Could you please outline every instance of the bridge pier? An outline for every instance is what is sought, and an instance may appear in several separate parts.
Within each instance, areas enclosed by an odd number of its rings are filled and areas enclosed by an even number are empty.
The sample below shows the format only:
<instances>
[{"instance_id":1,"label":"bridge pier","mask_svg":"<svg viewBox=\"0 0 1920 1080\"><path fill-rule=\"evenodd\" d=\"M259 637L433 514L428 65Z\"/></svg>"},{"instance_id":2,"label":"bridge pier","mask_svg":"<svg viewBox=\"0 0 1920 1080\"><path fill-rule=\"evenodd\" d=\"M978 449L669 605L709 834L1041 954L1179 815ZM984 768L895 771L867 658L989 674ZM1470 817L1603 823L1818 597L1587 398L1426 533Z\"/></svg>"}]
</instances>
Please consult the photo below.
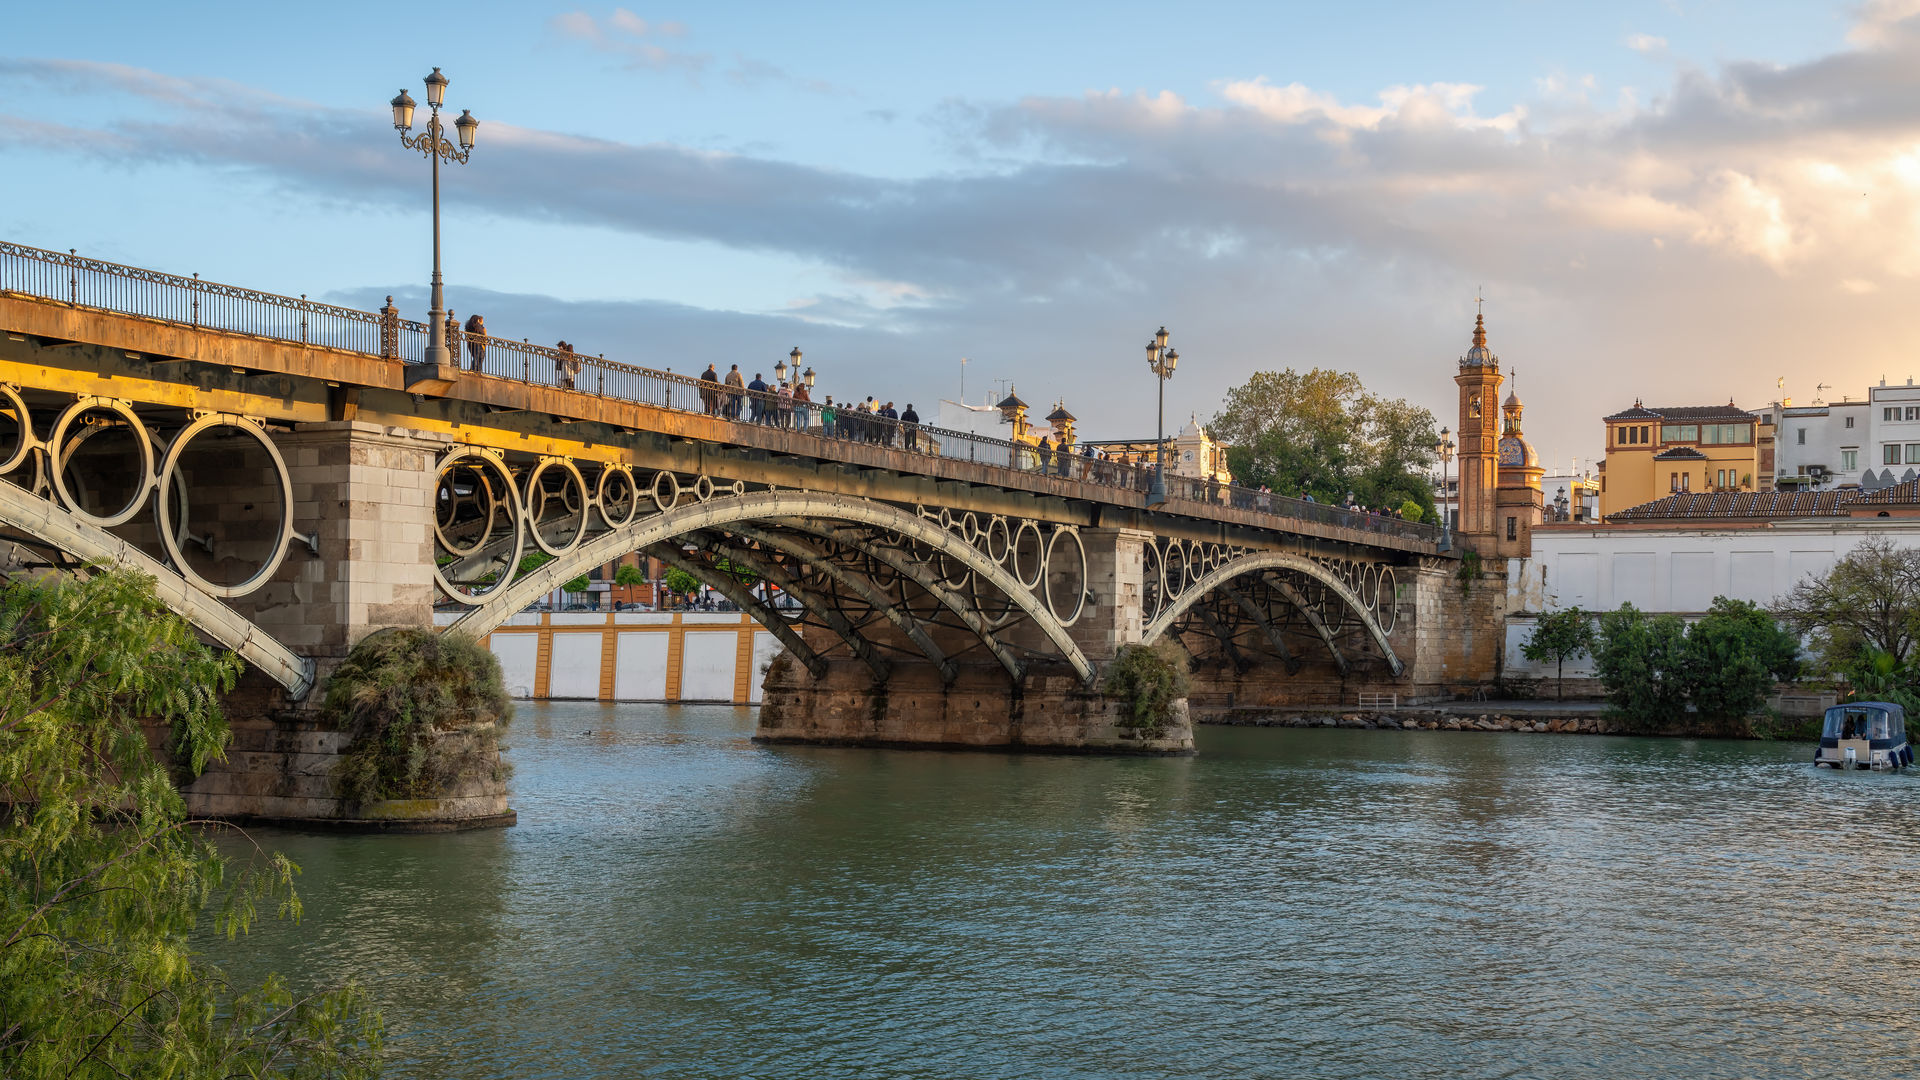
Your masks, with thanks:
<instances>
[{"instance_id":1,"label":"bridge pier","mask_svg":"<svg viewBox=\"0 0 1920 1080\"><path fill-rule=\"evenodd\" d=\"M299 541L271 580L251 595L226 601L260 628L314 663L314 688L297 702L272 681L250 669L224 704L233 736L227 755L181 789L190 813L196 816L419 831L512 824L503 782L475 782L434 799L354 806L335 794L331 773L349 738L321 714L328 677L361 639L382 628L433 626L434 504L438 460L451 442L444 434L351 421L303 424L274 438L291 480L294 521L315 540L316 553ZM224 472L184 478L196 497L238 512L247 505L271 515L272 508L258 506L257 483L223 490ZM205 530L243 527L237 522L205 522Z\"/></svg>"},{"instance_id":2,"label":"bridge pier","mask_svg":"<svg viewBox=\"0 0 1920 1080\"><path fill-rule=\"evenodd\" d=\"M1098 693L1098 673L1122 645L1141 640L1144 549L1152 534L1128 529L1082 529L1078 535L1086 553L1085 605L1067 631L1096 670L1092 684L1067 664L1029 661L1017 681L998 661L960 653L953 681L944 683L933 664L895 665L884 683L859 661L823 647L829 665L825 675L817 679L785 652L767 670L755 739L776 743L1114 753L1181 754L1193 751L1192 731L1181 702L1178 719L1159 738L1142 738L1120 725L1126 706ZM964 649L960 635L944 632L939 637Z\"/></svg>"}]
</instances>

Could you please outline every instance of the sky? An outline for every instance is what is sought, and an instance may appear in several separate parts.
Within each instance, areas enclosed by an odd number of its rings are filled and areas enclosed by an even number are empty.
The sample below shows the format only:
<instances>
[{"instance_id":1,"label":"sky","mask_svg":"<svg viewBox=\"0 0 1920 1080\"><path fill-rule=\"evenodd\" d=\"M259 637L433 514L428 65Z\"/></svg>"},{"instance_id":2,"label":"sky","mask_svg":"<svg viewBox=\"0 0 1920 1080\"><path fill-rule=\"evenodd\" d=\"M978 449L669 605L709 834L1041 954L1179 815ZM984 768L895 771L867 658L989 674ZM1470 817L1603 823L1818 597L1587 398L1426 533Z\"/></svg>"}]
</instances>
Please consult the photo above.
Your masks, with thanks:
<instances>
[{"instance_id":1,"label":"sky","mask_svg":"<svg viewBox=\"0 0 1920 1080\"><path fill-rule=\"evenodd\" d=\"M1150 436L1157 389L1143 345L1164 324L1183 360L1167 391L1168 428L1216 413L1227 390L1258 370L1336 368L1455 422L1455 367L1482 296L1492 347L1515 372L1529 434L1549 467L1599 454L1603 416L1633 403L1765 405L1785 388L1798 404L1920 374L1920 0L1417 4L1034 3L630 6L488 2L402 6L344 1L325 5L69 3L10 10L0 49L0 239L372 309L390 295L413 317L424 316L431 250L427 161L399 145L386 102L439 65L451 79L447 105L481 119L473 160L442 175L443 258L449 308L485 314L491 331L689 373L713 362L766 371L797 344L827 393L918 404L1015 385L1029 403L1065 402L1091 438Z\"/></svg>"}]
</instances>

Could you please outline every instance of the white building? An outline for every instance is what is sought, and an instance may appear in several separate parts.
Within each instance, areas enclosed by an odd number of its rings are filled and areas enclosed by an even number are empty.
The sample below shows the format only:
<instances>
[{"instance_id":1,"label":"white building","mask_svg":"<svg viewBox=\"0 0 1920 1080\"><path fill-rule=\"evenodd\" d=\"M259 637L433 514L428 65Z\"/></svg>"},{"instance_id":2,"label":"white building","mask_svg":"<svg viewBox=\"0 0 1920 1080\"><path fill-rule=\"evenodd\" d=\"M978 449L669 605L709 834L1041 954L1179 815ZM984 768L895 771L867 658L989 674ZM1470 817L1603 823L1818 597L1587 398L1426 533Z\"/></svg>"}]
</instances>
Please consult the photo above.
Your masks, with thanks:
<instances>
[{"instance_id":1,"label":"white building","mask_svg":"<svg viewBox=\"0 0 1920 1080\"><path fill-rule=\"evenodd\" d=\"M1853 484L1872 490L1920 476L1920 388L1910 379L1904 384L1872 386L1863 400L1845 396L1841 401L1801 406L1778 402L1754 414L1773 421L1775 432L1771 471L1775 487L1786 489L1814 489Z\"/></svg>"},{"instance_id":2,"label":"white building","mask_svg":"<svg viewBox=\"0 0 1920 1080\"><path fill-rule=\"evenodd\" d=\"M1509 560L1505 672L1518 677L1553 677L1552 665L1534 665L1521 654L1539 612L1574 607L1601 614L1629 603L1641 611L1698 617L1720 596L1769 606L1809 576L1822 575L1866 539L1888 537L1905 546L1920 546L1920 482L1868 495L1853 491L1690 494L1673 496L1631 511L1636 518L1601 526L1553 525L1534 529L1530 558ZM1566 667L1568 678L1591 678L1591 660Z\"/></svg>"}]
</instances>

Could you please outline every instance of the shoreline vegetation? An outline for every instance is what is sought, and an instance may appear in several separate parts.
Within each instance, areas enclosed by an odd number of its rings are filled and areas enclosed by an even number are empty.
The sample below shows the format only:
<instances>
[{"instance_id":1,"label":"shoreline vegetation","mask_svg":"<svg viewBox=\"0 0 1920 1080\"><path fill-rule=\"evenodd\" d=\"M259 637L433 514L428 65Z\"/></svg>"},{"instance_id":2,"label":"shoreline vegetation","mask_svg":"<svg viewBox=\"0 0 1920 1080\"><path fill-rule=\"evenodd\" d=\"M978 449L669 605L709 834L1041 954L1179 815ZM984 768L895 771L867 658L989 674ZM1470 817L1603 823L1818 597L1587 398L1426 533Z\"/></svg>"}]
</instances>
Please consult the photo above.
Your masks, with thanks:
<instances>
[{"instance_id":1,"label":"shoreline vegetation","mask_svg":"<svg viewBox=\"0 0 1920 1080\"><path fill-rule=\"evenodd\" d=\"M1699 716L1686 716L1667 723L1644 724L1611 712L1605 702L1593 702L1590 709L1579 708L1583 703L1549 712L1528 709L1523 702L1514 707L1486 708L1485 703L1459 702L1384 710L1335 708L1247 709L1195 717L1195 725L1313 729L1494 732L1792 741L1817 741L1820 718L1755 715L1734 724L1704 722Z\"/></svg>"}]
</instances>

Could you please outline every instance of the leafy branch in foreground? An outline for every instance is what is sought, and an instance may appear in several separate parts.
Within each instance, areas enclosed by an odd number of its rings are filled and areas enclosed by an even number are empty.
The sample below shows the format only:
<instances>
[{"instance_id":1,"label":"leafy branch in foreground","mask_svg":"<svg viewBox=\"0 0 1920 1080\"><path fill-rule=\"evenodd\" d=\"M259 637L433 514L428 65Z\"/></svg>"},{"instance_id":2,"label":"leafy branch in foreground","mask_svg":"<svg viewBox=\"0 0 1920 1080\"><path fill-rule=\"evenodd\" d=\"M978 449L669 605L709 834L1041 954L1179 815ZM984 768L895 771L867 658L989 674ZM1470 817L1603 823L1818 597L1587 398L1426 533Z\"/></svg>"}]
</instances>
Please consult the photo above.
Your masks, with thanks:
<instances>
[{"instance_id":1,"label":"leafy branch in foreground","mask_svg":"<svg viewBox=\"0 0 1920 1080\"><path fill-rule=\"evenodd\" d=\"M0 582L0 927L0 1076L30 1078L287 1076L351 1078L378 1075L379 1019L356 989L300 996L276 977L253 989L238 988L190 952L188 934L204 913L230 938L246 931L264 906L289 919L301 913L291 882L298 869L282 855L259 853L241 866L219 854L188 816L171 779L149 748L142 720L168 723L173 757L190 774L221 753L229 735L219 702L241 671L237 658L208 648L156 598L150 577L111 569L82 580Z\"/></svg>"}]
</instances>

